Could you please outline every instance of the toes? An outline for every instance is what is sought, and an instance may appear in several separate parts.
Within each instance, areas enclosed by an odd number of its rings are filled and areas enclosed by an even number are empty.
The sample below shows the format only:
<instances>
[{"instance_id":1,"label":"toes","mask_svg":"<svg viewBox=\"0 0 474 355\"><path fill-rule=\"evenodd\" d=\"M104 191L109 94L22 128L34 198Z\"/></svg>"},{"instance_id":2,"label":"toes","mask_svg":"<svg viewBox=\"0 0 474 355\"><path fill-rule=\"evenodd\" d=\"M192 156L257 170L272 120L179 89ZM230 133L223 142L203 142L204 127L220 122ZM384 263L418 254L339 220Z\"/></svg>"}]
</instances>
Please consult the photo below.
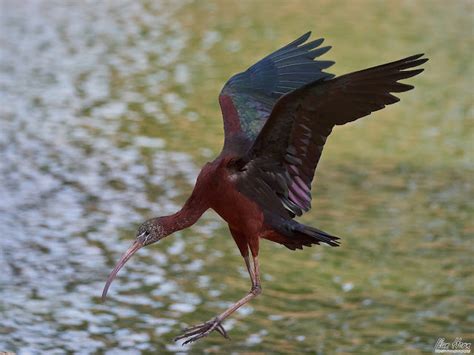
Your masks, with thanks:
<instances>
[{"instance_id":1,"label":"toes","mask_svg":"<svg viewBox=\"0 0 474 355\"><path fill-rule=\"evenodd\" d=\"M224 330L220 328L222 327L216 326L215 330L224 337L225 337L225 333L223 332L226 330L222 331Z\"/></svg>"},{"instance_id":2,"label":"toes","mask_svg":"<svg viewBox=\"0 0 474 355\"><path fill-rule=\"evenodd\" d=\"M184 342L183 345L189 344L198 340L206 336L210 333L210 330L208 330L191 338Z\"/></svg>"},{"instance_id":3,"label":"toes","mask_svg":"<svg viewBox=\"0 0 474 355\"><path fill-rule=\"evenodd\" d=\"M216 327L216 329L224 338L229 339L230 339L225 329L222 325L221 323L218 323Z\"/></svg>"},{"instance_id":4,"label":"toes","mask_svg":"<svg viewBox=\"0 0 474 355\"><path fill-rule=\"evenodd\" d=\"M176 341L191 337L192 336L206 332L210 327L212 325L208 322L204 323L202 323L198 325L189 327L184 330L183 334L179 336L174 339ZM184 345L189 342L188 341L182 344Z\"/></svg>"},{"instance_id":5,"label":"toes","mask_svg":"<svg viewBox=\"0 0 474 355\"><path fill-rule=\"evenodd\" d=\"M189 337L203 332L203 329L200 328L193 331L187 331L181 335L175 338L174 341L177 341L182 339L187 338Z\"/></svg>"},{"instance_id":6,"label":"toes","mask_svg":"<svg viewBox=\"0 0 474 355\"><path fill-rule=\"evenodd\" d=\"M186 333L202 327L206 326L207 322L205 323L201 323L184 329L184 333Z\"/></svg>"},{"instance_id":7,"label":"toes","mask_svg":"<svg viewBox=\"0 0 474 355\"><path fill-rule=\"evenodd\" d=\"M214 330L221 334L224 338L229 339L226 331L223 327L218 319L214 319L214 320L194 326L190 327L185 330L183 334L173 339L177 341L188 338L182 345L189 344L198 340L210 334Z\"/></svg>"}]
</instances>

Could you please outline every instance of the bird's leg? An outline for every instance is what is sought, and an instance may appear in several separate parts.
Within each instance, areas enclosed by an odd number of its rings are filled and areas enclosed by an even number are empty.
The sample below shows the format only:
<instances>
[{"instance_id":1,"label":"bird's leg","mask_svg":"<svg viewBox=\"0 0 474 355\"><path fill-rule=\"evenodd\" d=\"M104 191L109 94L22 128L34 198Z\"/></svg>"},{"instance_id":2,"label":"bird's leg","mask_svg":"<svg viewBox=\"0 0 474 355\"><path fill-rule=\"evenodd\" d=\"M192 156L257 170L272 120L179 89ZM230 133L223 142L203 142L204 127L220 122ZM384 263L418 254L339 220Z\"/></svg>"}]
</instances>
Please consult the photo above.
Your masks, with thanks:
<instances>
[{"instance_id":1,"label":"bird's leg","mask_svg":"<svg viewBox=\"0 0 474 355\"><path fill-rule=\"evenodd\" d=\"M175 341L188 338L183 344L184 345L198 340L206 336L216 329L223 337L228 338L227 334L224 328L222 327L221 322L242 306L260 294L261 292L260 274L259 269L258 256L253 256L253 269L250 263L249 257L245 256L244 258L250 277L252 285L251 289L249 293L216 317L209 321L186 329L183 334L175 338Z\"/></svg>"},{"instance_id":2,"label":"bird's leg","mask_svg":"<svg viewBox=\"0 0 474 355\"><path fill-rule=\"evenodd\" d=\"M244 257L245 265L246 263L247 270L249 274L251 279L252 285L252 287L255 281L255 273L253 269L248 255Z\"/></svg>"}]
</instances>

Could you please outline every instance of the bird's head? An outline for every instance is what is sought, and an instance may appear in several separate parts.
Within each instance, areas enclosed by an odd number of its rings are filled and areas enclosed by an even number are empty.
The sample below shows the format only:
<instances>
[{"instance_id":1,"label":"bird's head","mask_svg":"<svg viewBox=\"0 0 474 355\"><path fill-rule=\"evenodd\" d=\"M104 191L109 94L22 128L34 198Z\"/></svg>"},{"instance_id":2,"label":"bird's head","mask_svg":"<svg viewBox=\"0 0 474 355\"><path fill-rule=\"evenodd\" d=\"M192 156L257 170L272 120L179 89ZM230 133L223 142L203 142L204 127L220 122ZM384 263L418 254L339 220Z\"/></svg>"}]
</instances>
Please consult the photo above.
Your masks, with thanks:
<instances>
[{"instance_id":1,"label":"bird's head","mask_svg":"<svg viewBox=\"0 0 474 355\"><path fill-rule=\"evenodd\" d=\"M112 282L119 271L132 256L140 249L145 246L155 243L170 234L167 229L165 221L163 217L146 220L138 229L135 241L130 247L122 256L110 274L106 282L102 295L102 300L105 300L109 288Z\"/></svg>"},{"instance_id":2,"label":"bird's head","mask_svg":"<svg viewBox=\"0 0 474 355\"><path fill-rule=\"evenodd\" d=\"M165 231L164 222L162 217L151 219L146 221L139 226L136 237L136 242L142 246L146 246L154 243L160 240L168 235Z\"/></svg>"}]
</instances>

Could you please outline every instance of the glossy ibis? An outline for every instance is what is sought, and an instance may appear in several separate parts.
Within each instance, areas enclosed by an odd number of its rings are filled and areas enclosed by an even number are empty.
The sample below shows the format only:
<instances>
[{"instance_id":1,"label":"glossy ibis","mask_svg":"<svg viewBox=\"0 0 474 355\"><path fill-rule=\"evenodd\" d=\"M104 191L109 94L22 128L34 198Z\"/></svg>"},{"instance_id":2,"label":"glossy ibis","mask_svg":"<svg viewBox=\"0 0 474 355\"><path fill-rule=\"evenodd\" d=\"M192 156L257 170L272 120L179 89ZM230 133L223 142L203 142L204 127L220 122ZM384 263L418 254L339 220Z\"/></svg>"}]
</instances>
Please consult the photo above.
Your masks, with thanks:
<instances>
[{"instance_id":1,"label":"glossy ibis","mask_svg":"<svg viewBox=\"0 0 474 355\"><path fill-rule=\"evenodd\" d=\"M216 317L206 322L187 329L176 340L185 339L184 344L193 342L215 331L227 337L221 321L262 292L258 258L260 237L278 243L292 250L322 243L332 246L339 246L339 238L316 228L299 223L293 219L311 208L311 183L326 140L335 126L351 122L399 101L393 94L410 90L413 86L398 82L421 73L424 69L411 69L428 61L420 54L382 65L336 77L324 71L335 62L316 59L328 51L330 46L322 47L323 38L306 43L310 36L309 32L260 60L244 72L236 74L226 83L219 96L224 122L225 140L223 150L215 160L205 165L198 176L193 192L180 211L172 215L150 219L139 227L135 242L122 257L109 276L103 292L103 299L116 274L138 249L154 243L175 232L193 225L207 209L211 208L225 220L245 262L251 280L251 288L248 294Z\"/></svg>"}]
</instances>

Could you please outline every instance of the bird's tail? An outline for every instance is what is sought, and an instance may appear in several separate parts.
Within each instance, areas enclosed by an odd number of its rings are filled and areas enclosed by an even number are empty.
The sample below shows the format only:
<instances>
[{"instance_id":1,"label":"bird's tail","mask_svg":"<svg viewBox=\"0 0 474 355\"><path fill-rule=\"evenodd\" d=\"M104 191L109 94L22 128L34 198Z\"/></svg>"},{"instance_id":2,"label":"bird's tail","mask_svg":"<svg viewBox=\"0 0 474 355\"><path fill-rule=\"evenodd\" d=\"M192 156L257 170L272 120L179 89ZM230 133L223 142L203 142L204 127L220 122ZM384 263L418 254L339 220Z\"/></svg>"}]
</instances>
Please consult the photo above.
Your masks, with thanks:
<instances>
[{"instance_id":1,"label":"bird's tail","mask_svg":"<svg viewBox=\"0 0 474 355\"><path fill-rule=\"evenodd\" d=\"M273 224L274 230L278 233L273 235L264 236L264 238L268 239L281 244L292 250L301 249L305 246L309 247L313 244L317 244L324 243L331 246L336 247L340 245L340 238L313 227L301 224L293 220L286 220L274 225Z\"/></svg>"},{"instance_id":2,"label":"bird's tail","mask_svg":"<svg viewBox=\"0 0 474 355\"><path fill-rule=\"evenodd\" d=\"M319 244L322 242L333 247L336 247L340 245L340 238L336 236L331 235L323 231L316 228L298 223L296 230L297 235L300 234L309 237L313 240L313 244Z\"/></svg>"}]
</instances>

